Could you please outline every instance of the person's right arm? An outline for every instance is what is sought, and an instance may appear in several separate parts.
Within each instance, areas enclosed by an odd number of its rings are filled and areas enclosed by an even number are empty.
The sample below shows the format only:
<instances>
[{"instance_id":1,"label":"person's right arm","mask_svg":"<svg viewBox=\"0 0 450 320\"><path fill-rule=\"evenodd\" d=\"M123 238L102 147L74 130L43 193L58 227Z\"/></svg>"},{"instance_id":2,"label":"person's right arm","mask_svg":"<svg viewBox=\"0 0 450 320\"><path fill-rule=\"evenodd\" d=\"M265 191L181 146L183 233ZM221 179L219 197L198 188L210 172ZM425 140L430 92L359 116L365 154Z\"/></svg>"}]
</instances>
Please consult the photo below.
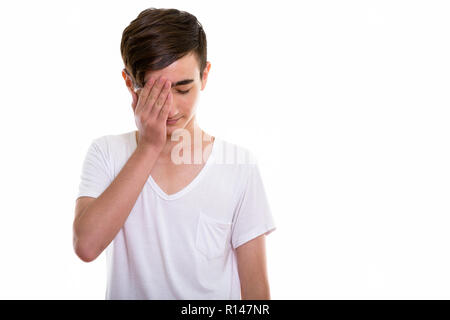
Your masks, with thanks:
<instances>
[{"instance_id":1,"label":"person's right arm","mask_svg":"<svg viewBox=\"0 0 450 320\"><path fill-rule=\"evenodd\" d=\"M86 197L81 197L77 199L77 207L73 227L73 238L75 251L81 260L88 262L93 261L109 244L114 238L124 224L136 201L145 183L158 156L157 152L146 151L141 149L136 149L117 176L98 198Z\"/></svg>"},{"instance_id":2,"label":"person's right arm","mask_svg":"<svg viewBox=\"0 0 450 320\"><path fill-rule=\"evenodd\" d=\"M115 237L127 219L166 141L166 122L172 102L172 95L170 91L170 81L167 81L169 86L163 87L165 79L161 79L154 84L151 78L140 93L138 98L134 95L132 104L136 122L139 129L139 141L135 150L116 177L98 198L86 197L79 197L76 202L75 215L73 226L73 244L75 252L80 259L86 262L94 261Z\"/></svg>"}]
</instances>

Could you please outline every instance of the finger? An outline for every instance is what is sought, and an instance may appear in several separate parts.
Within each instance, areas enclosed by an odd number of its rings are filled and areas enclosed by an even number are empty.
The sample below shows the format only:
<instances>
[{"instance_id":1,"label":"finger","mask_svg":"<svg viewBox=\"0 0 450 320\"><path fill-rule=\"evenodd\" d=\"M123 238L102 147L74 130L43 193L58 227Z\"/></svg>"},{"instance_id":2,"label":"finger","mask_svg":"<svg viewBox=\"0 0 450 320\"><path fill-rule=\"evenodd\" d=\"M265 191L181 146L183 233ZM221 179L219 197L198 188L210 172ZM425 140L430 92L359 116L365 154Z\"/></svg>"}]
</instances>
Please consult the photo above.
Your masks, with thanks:
<instances>
[{"instance_id":1,"label":"finger","mask_svg":"<svg viewBox=\"0 0 450 320\"><path fill-rule=\"evenodd\" d=\"M167 96L170 91L171 87L171 82L168 80L167 80L164 85L157 99L153 108L152 109L151 114L156 116L157 117L158 117L161 109L163 107L166 100Z\"/></svg>"},{"instance_id":2,"label":"finger","mask_svg":"<svg viewBox=\"0 0 450 320\"><path fill-rule=\"evenodd\" d=\"M145 113L152 114L152 110L155 104L164 85L165 80L162 76L157 80L155 80L155 83L151 89L145 104L146 104L146 108Z\"/></svg>"},{"instance_id":3,"label":"finger","mask_svg":"<svg viewBox=\"0 0 450 320\"><path fill-rule=\"evenodd\" d=\"M169 91L169 92L162 108L158 117L160 119L166 122L168 118L168 115L171 109L173 101L173 96L171 91Z\"/></svg>"},{"instance_id":4,"label":"finger","mask_svg":"<svg viewBox=\"0 0 450 320\"><path fill-rule=\"evenodd\" d=\"M138 112L144 112L146 107L146 102L149 94L155 82L155 80L153 77L148 80L147 81L142 89L140 89L139 88L137 105L135 113Z\"/></svg>"},{"instance_id":5,"label":"finger","mask_svg":"<svg viewBox=\"0 0 450 320\"><path fill-rule=\"evenodd\" d=\"M137 100L137 95L135 90L129 87L128 86L128 91L129 91L132 97L132 101L131 106L133 110L134 113L135 111Z\"/></svg>"}]
</instances>

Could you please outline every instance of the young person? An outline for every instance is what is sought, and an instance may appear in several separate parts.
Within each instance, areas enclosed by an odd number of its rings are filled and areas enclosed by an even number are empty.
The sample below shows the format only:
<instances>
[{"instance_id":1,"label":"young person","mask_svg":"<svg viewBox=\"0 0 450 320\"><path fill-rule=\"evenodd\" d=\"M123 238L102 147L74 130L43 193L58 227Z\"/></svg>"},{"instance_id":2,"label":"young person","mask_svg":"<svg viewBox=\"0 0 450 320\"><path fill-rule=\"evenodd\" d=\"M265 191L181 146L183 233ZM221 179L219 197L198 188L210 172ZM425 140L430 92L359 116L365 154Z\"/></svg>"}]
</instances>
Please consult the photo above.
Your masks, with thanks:
<instances>
[{"instance_id":1,"label":"young person","mask_svg":"<svg viewBox=\"0 0 450 320\"><path fill-rule=\"evenodd\" d=\"M79 258L85 262L94 261L106 248L107 268L106 299L271 299L266 267L265 236L276 229L269 206L256 159L249 149L211 135L202 130L196 121L196 107L200 91L204 90L211 65L206 59L206 34L194 15L179 10L150 8L143 11L124 30L121 42L121 52L125 68L122 72L125 84L131 95L133 112L138 130L114 135L105 135L92 140L83 163L73 226L73 239L74 249Z\"/></svg>"}]
</instances>

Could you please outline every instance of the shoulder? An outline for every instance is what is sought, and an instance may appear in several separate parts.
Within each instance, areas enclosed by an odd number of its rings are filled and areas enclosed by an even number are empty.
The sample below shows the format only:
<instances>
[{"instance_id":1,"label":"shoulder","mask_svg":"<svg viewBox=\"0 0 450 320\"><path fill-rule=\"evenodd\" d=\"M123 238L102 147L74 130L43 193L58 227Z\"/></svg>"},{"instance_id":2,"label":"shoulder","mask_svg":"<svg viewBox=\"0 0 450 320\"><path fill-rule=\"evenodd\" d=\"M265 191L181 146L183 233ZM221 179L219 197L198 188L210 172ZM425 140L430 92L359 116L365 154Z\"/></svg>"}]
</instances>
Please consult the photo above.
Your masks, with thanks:
<instances>
[{"instance_id":1,"label":"shoulder","mask_svg":"<svg viewBox=\"0 0 450 320\"><path fill-rule=\"evenodd\" d=\"M134 131L129 131L131 132L127 132L115 134L110 134L99 136L93 139L92 143L98 146L102 152L107 153L105 154L110 154L119 150L123 148L131 145L131 140L134 136Z\"/></svg>"},{"instance_id":2,"label":"shoulder","mask_svg":"<svg viewBox=\"0 0 450 320\"><path fill-rule=\"evenodd\" d=\"M217 164L235 165L243 170L247 170L253 166L257 164L257 158L255 154L250 147L245 145L220 138L217 138L218 145L217 146L215 159Z\"/></svg>"},{"instance_id":3,"label":"shoulder","mask_svg":"<svg viewBox=\"0 0 450 320\"><path fill-rule=\"evenodd\" d=\"M257 169L258 162L257 157L252 148L244 144L234 142L224 139L220 139L215 152L215 162L220 173L222 184L229 180L233 185L237 194L242 194L246 188L249 181L254 177L254 173Z\"/></svg>"},{"instance_id":4,"label":"shoulder","mask_svg":"<svg viewBox=\"0 0 450 320\"><path fill-rule=\"evenodd\" d=\"M117 134L109 134L96 137L92 141L91 148L94 148L95 152L100 156L110 169L113 176L117 174L125 163L133 151L133 142L132 138L136 139L135 138L134 130L130 132L121 133Z\"/></svg>"}]
</instances>

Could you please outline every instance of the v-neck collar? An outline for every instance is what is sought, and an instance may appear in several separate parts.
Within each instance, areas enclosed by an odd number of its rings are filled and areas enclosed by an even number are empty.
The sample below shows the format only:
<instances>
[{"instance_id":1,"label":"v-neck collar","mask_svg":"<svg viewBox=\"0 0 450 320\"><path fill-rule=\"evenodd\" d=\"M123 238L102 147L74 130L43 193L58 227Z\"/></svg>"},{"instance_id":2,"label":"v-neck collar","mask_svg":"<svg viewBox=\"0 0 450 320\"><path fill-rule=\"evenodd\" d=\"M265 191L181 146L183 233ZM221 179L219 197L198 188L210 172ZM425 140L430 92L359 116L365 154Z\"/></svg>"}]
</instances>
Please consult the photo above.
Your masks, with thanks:
<instances>
[{"instance_id":1,"label":"v-neck collar","mask_svg":"<svg viewBox=\"0 0 450 320\"><path fill-rule=\"evenodd\" d=\"M168 194L161 189L150 174L146 182L149 183L155 192L162 198L166 200L173 200L177 199L181 197L195 187L200 181L205 174L208 169L213 162L215 158L216 149L217 149L220 142L220 137L219 139L216 135L212 144L212 148L210 153L206 162L201 170L189 184L177 192L173 194ZM136 131L132 131L131 136L133 151L135 150L137 146L136 135Z\"/></svg>"}]
</instances>

